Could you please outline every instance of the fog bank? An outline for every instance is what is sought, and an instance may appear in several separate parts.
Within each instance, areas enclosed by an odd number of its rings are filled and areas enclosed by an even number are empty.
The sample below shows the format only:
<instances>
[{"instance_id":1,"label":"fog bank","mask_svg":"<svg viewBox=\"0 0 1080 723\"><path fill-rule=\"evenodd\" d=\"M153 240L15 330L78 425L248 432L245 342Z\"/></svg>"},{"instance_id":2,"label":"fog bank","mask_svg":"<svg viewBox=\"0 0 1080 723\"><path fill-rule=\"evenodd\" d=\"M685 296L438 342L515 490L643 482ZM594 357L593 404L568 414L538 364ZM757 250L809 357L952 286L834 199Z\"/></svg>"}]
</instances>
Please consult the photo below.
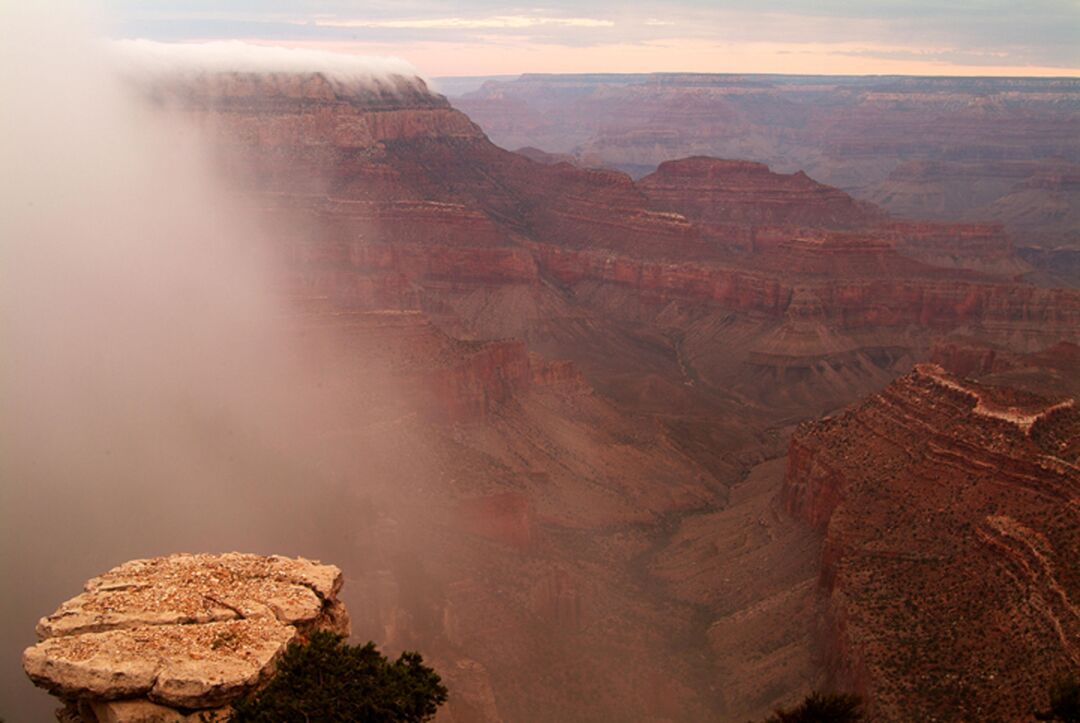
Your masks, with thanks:
<instances>
[{"instance_id":1,"label":"fog bank","mask_svg":"<svg viewBox=\"0 0 1080 723\"><path fill-rule=\"evenodd\" d=\"M417 70L407 62L397 57L361 56L307 49L257 45L238 41L215 41L200 43L164 43L139 39L113 41L106 45L106 51L117 60L122 71L136 73L144 77L149 76L197 72L280 73L320 73L334 80L372 84L388 83L396 76L411 78L418 76Z\"/></svg>"},{"instance_id":2,"label":"fog bank","mask_svg":"<svg viewBox=\"0 0 1080 723\"><path fill-rule=\"evenodd\" d=\"M244 215L213 171L213 151L193 129L139 101L115 75L116 64L77 7L5 7L0 22L6 28L0 66L0 159L6 172L0 184L0 406L0 574L5 590L4 616L0 623L0 715L10 721L46 720L55 704L23 676L18 656L33 639L34 624L92 576L128 559L181 551L241 550L317 557L328 550L307 541L328 538L325 518L314 519L315 502L334 473L320 466L312 420L333 415L332 394L312 399L312 371L291 348L284 321L290 314L275 289L276 270L255 220ZM197 51L130 43L124 53L161 71L181 67L290 70L301 65L336 74L407 72L399 60L331 64L312 52L270 51L222 42Z\"/></svg>"}]
</instances>

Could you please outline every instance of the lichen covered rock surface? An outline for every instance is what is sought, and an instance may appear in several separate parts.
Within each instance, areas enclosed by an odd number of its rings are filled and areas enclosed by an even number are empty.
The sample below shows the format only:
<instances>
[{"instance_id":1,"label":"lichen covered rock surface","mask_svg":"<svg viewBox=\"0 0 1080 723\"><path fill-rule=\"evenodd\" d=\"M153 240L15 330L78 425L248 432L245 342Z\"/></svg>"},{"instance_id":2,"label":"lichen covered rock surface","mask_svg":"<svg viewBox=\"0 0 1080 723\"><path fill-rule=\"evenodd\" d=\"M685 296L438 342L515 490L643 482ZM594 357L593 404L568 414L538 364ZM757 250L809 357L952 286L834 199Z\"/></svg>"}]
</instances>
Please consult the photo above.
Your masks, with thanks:
<instances>
[{"instance_id":1,"label":"lichen covered rock surface","mask_svg":"<svg viewBox=\"0 0 1080 723\"><path fill-rule=\"evenodd\" d=\"M86 582L84 592L67 601L36 626L40 642L24 651L23 666L32 681L65 701L62 720L126 722L182 719L193 711L218 709L270 679L276 662L289 643L319 628L348 634L348 614L336 596L343 582L339 568L299 558L228 553L224 554L181 554L128 562Z\"/></svg>"}]
</instances>

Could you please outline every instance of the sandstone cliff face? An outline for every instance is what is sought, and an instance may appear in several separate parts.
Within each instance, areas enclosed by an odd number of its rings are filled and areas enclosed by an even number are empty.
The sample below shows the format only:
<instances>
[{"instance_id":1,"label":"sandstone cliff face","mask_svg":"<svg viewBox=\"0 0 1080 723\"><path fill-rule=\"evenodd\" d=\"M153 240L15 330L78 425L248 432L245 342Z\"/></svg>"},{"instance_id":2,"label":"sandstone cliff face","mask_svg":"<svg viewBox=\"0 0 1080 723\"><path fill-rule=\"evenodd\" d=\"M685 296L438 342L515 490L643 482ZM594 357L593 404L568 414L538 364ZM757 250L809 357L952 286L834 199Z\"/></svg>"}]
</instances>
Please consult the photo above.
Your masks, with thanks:
<instances>
[{"instance_id":1,"label":"sandstone cliff face","mask_svg":"<svg viewBox=\"0 0 1080 723\"><path fill-rule=\"evenodd\" d=\"M366 161L384 154L386 145L435 138L465 141L482 137L480 130L467 117L451 109L443 97L430 93L419 78L395 77L392 82L372 85L370 81L342 82L319 73L301 74L206 73L175 78L153 79L145 90L159 104L185 113L218 140L226 157L265 190L324 192L328 183L346 183L364 189L367 173L391 188L390 199L407 199L415 196L393 182L397 174L391 169L374 167Z\"/></svg>"},{"instance_id":2,"label":"sandstone cliff face","mask_svg":"<svg viewBox=\"0 0 1080 723\"><path fill-rule=\"evenodd\" d=\"M1031 158L1002 160L911 161L897 166L886 179L861 191L864 197L888 208L898 216L913 219L959 220L991 220L1001 223L1027 243L1040 246L1075 245L1080 199L1080 177L1076 163L1059 158L1039 158L1039 154L1033 153Z\"/></svg>"},{"instance_id":3,"label":"sandstone cliff face","mask_svg":"<svg viewBox=\"0 0 1080 723\"><path fill-rule=\"evenodd\" d=\"M460 723L505 720L580 720L634 717L636 711L662 709L683 720L700 719L708 710L706 686L680 689L678 681L690 672L690 660L665 648L669 635L681 635L694 624L689 606L672 611L659 599L642 598L632 573L646 533L633 532L634 542L623 540L624 530L651 529L663 519L705 506L718 494L711 474L682 452L662 426L621 411L590 388L573 364L527 353L521 341L469 341L448 337L423 312L343 309L326 298L296 300L295 348L324 360L318 380L326 400L311 426L317 434L311 467L331 473L334 483L318 497L317 527L362 583L346 593L359 639L374 639L387 650L418 649L446 680L451 696L442 717ZM589 697L601 680L606 693Z\"/></svg>"},{"instance_id":4,"label":"sandstone cliff face","mask_svg":"<svg viewBox=\"0 0 1080 723\"><path fill-rule=\"evenodd\" d=\"M1080 346L1065 341L1031 353L1021 354L1001 348L992 347L972 339L959 338L950 342L937 344L931 351L931 361L943 367L946 371L959 376L974 377L987 384L1015 388L1046 397L1080 397Z\"/></svg>"},{"instance_id":5,"label":"sandstone cliff face","mask_svg":"<svg viewBox=\"0 0 1080 723\"><path fill-rule=\"evenodd\" d=\"M991 372L1009 368L1012 366L997 349L975 343L959 340L946 343L940 343L934 346L931 351L930 361L940 366L946 371L957 376L973 378L982 376Z\"/></svg>"},{"instance_id":6,"label":"sandstone cliff face","mask_svg":"<svg viewBox=\"0 0 1080 723\"><path fill-rule=\"evenodd\" d=\"M428 407L434 415L453 421L481 419L499 405L509 402L515 395L524 391L533 383L533 369L524 342L514 341L485 343L467 356L463 363L427 373L418 382L428 389L433 401Z\"/></svg>"},{"instance_id":7,"label":"sandstone cliff face","mask_svg":"<svg viewBox=\"0 0 1080 723\"><path fill-rule=\"evenodd\" d=\"M228 703L264 684L273 674L275 663L290 642L299 641L316 629L349 634L349 616L337 596L343 582L339 568L305 560L229 553L221 555L178 555L129 562L87 582L83 593L67 601L38 624L39 643L23 652L23 667L31 680L65 702L59 720L119 723L146 723L150 721L198 720L201 713L227 713Z\"/></svg>"},{"instance_id":8,"label":"sandstone cliff face","mask_svg":"<svg viewBox=\"0 0 1080 723\"><path fill-rule=\"evenodd\" d=\"M1059 286L1080 287L1080 249L1067 247L1042 248L1032 247L1020 247L1017 254L1028 263L1039 270L1039 275L1044 283L1051 286Z\"/></svg>"},{"instance_id":9,"label":"sandstone cliff face","mask_svg":"<svg viewBox=\"0 0 1080 723\"><path fill-rule=\"evenodd\" d=\"M568 165L540 166L495 148L481 138L452 143L435 136L422 142L385 146L365 161L363 188L340 184L328 197L274 197L273 202L303 230L290 258L291 280L303 293L325 295L350 308L424 308L445 328L488 339L514 334L542 344L549 355L579 358L581 316L659 326L661 333L696 343L686 315L722 318L733 313L768 320L756 333L741 337L731 358L752 358L754 363L739 368L705 353L683 358L689 372L726 387L761 378L753 397L766 393L760 369L810 368L828 358L845 365L836 352L862 354L867 378L890 374L894 359L922 354L935 337L972 324L990 339L1028 349L1075 337L1078 326L1076 294L1035 288L1010 279L1028 268L1012 254L1009 240L992 227L890 223L834 189L751 166L754 188L742 191L741 209L763 198L760 218L842 226L861 218L879 219L858 230L837 231L819 226L749 223L741 210L725 223L711 224L694 215L714 206L701 200L702 186L683 189L694 204L681 212L656 209L645 188L616 173L585 171ZM718 172L700 182L722 194L727 174ZM739 164L698 160L689 165L723 169L742 168ZM418 200L386 201L398 190ZM819 394L812 408L833 403Z\"/></svg>"},{"instance_id":10,"label":"sandstone cliff face","mask_svg":"<svg viewBox=\"0 0 1080 723\"><path fill-rule=\"evenodd\" d=\"M1056 159L1042 161L1018 160L990 162L917 162L901 165L885 180L866 190L864 196L888 207L899 216L908 218L993 220L1001 225L1021 243L1017 251L1026 264L1039 270L1044 283L1077 287L1080 283L1076 260L1080 253L1080 175L1075 164ZM1011 264L1016 272L1028 271L992 251L988 257L1000 259L990 267L986 266L986 254L971 255L951 254L957 260L964 258L971 268L1006 272ZM935 252L934 262L948 264L947 258ZM916 250L922 254L931 249Z\"/></svg>"},{"instance_id":11,"label":"sandstone cliff face","mask_svg":"<svg viewBox=\"0 0 1080 723\"><path fill-rule=\"evenodd\" d=\"M1080 630L1077 613L1080 585L1076 565L1078 520L1080 414L1072 398L1048 399L1010 388L988 386L949 375L939 367L925 364L871 398L834 417L802 426L793 437L782 498L787 510L824 532L821 579L828 593L832 671L837 681L865 693L880 720L1021 720L1043 702L1054 677L1080 664Z\"/></svg>"}]
</instances>

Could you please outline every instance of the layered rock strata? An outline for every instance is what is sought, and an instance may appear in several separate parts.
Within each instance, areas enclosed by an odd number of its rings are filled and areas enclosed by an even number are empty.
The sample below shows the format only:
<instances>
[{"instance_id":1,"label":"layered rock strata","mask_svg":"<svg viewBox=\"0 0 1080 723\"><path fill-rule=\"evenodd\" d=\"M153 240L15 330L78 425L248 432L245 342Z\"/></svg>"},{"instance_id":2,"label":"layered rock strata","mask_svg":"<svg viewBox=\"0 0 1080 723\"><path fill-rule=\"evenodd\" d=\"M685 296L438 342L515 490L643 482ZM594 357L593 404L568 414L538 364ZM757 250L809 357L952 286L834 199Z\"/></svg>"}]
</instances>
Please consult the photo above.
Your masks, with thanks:
<instances>
[{"instance_id":1,"label":"layered rock strata","mask_svg":"<svg viewBox=\"0 0 1080 723\"><path fill-rule=\"evenodd\" d=\"M295 315L299 349L329 358L318 366L319 413L300 418L329 484L317 499L310 535L374 582L362 588L357 629L391 649L417 648L447 673L453 715L519 720L710 719L718 710L731 717L760 717L804 694L820 676L811 631L817 602L812 534L769 505L783 460L771 462L748 508L725 515L750 467L783 453L786 426L810 409L830 408L879 389L924 353L934 339L963 330L1021 348L1077 335L1080 297L1018 283L998 273L901 254L902 230L858 220L880 214L810 179L735 162L691 160L712 170L692 180L674 173L656 198L623 173L540 163L500 149L442 99L408 92L378 97L318 78L288 83L289 97L243 77L227 76L210 92L173 92L167 101L212 131L247 200L270 219L271 240L281 251L283 285L306 311ZM732 202L731 217L706 218L713 196ZM953 237L947 228L924 236L928 248ZM294 511L272 509L286 524L296 527ZM962 256L983 242L954 244ZM734 548L743 564L730 576Z\"/></svg>"},{"instance_id":2,"label":"layered rock strata","mask_svg":"<svg viewBox=\"0 0 1080 723\"><path fill-rule=\"evenodd\" d=\"M803 168L814 178L845 189L902 217L953 221L987 219L999 221L1041 245L1068 242L1076 248L1078 132L1077 114L1080 86L1075 79L863 77L698 74L526 75L510 80L493 80L452 102L479 123L495 142L510 149L530 144L550 153L575 155L579 163L617 168L642 177L670 159L701 155L762 161L788 173Z\"/></svg>"},{"instance_id":3,"label":"layered rock strata","mask_svg":"<svg viewBox=\"0 0 1080 723\"><path fill-rule=\"evenodd\" d=\"M211 129L228 156L259 172L257 203L276 215L291 284L304 293L326 295L342 305L365 308L424 308L443 324L450 317L476 337L529 336L580 313L571 306L648 322L670 304L688 305L698 313L762 315L785 327L810 322L834 331L892 328L904 338L847 340L847 346L874 354L887 347L928 347L926 338L913 343L906 329L915 326L940 332L975 324L988 334L1043 346L1062 338L1073 339L1080 324L1080 296L1014 283L1029 267L1013 255L1009 240L993 226L891 224L881 210L801 174L774 173L762 164L695 157L667 163L639 184L619 172L578 168L567 163L544 165L493 146L479 128L416 80L393 96L335 83L316 74L286 81L233 74L171 88L170 102ZM533 319L509 318L491 301L486 318L463 318L462 295L502 295L507 289L523 289L542 305L564 307L553 319L546 308ZM799 358L828 358L833 349L823 346ZM663 333L680 335L686 330L678 323ZM694 370L715 380L716 369Z\"/></svg>"},{"instance_id":4,"label":"layered rock strata","mask_svg":"<svg viewBox=\"0 0 1080 723\"><path fill-rule=\"evenodd\" d=\"M1055 679L1080 665L1080 518L1080 411L1071 397L1047 398L1009 387L992 386L952 376L935 365L921 365L880 393L836 416L801 426L792 439L782 499L788 511L824 532L821 577L827 596L829 667L835 682L864 693L878 720L1020 720L1044 703Z\"/></svg>"},{"instance_id":5,"label":"layered rock strata","mask_svg":"<svg viewBox=\"0 0 1080 723\"><path fill-rule=\"evenodd\" d=\"M266 683L289 642L300 641L317 629L349 634L349 616L337 596L343 581L340 569L303 559L230 553L217 555L185 554L127 562L87 582L83 591L38 623L37 632L40 642L23 652L23 667L32 681L66 703L57 716L62 721L141 723L156 721L199 720L202 713L226 714L230 702Z\"/></svg>"},{"instance_id":6,"label":"layered rock strata","mask_svg":"<svg viewBox=\"0 0 1080 723\"><path fill-rule=\"evenodd\" d=\"M357 377L343 394L368 415L418 413L427 421L441 423L479 422L535 387L563 386L585 385L571 362L549 360L528 352L525 343L518 339L462 340L449 336L432 323L430 317L421 311L342 309L323 296L292 301L304 310L291 317L293 339L298 347L313 349L317 364L327 365L341 373Z\"/></svg>"},{"instance_id":7,"label":"layered rock strata","mask_svg":"<svg viewBox=\"0 0 1080 723\"><path fill-rule=\"evenodd\" d=\"M639 184L654 205L711 223L789 224L824 227L859 227L881 222L886 215L873 204L857 201L839 189L816 182L801 171L791 174L773 173L766 164L747 161L736 161L705 157L693 157L661 163L655 172L641 179Z\"/></svg>"}]
</instances>

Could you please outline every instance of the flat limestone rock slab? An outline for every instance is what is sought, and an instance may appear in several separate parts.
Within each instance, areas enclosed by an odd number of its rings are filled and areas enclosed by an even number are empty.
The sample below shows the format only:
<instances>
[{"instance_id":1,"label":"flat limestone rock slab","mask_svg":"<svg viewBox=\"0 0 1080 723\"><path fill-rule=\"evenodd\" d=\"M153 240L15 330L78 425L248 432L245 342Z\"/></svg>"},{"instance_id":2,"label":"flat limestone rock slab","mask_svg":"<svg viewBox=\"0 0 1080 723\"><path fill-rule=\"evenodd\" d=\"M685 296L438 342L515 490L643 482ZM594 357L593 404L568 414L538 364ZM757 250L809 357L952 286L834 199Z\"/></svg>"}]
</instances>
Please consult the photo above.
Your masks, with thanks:
<instances>
[{"instance_id":1,"label":"flat limestone rock slab","mask_svg":"<svg viewBox=\"0 0 1080 723\"><path fill-rule=\"evenodd\" d=\"M315 620L321 613L323 601L332 598L341 586L341 571L336 567L299 559L227 553L222 555L184 554L129 562L87 582L83 593L65 602L53 614L41 619L37 627L38 639L121 628L155 625L203 623L270 614L289 624L302 624Z\"/></svg>"},{"instance_id":2,"label":"flat limestone rock slab","mask_svg":"<svg viewBox=\"0 0 1080 723\"><path fill-rule=\"evenodd\" d=\"M339 568L303 559L228 553L219 555L187 554L127 562L87 582L82 593L67 601L37 625L40 642L24 651L23 666L34 683L69 701L82 701L98 720L136 721L183 720L182 710L218 708L268 680L288 644L316 627L348 633L348 616L336 595L343 581Z\"/></svg>"},{"instance_id":3,"label":"flat limestone rock slab","mask_svg":"<svg viewBox=\"0 0 1080 723\"><path fill-rule=\"evenodd\" d=\"M277 658L297 635L296 628L271 618L262 618L190 625L149 626L52 638L27 649L23 657L24 669L34 682L64 696L110 700L144 696L155 702L182 708L204 708L222 704L255 686L272 671Z\"/></svg>"}]
</instances>

